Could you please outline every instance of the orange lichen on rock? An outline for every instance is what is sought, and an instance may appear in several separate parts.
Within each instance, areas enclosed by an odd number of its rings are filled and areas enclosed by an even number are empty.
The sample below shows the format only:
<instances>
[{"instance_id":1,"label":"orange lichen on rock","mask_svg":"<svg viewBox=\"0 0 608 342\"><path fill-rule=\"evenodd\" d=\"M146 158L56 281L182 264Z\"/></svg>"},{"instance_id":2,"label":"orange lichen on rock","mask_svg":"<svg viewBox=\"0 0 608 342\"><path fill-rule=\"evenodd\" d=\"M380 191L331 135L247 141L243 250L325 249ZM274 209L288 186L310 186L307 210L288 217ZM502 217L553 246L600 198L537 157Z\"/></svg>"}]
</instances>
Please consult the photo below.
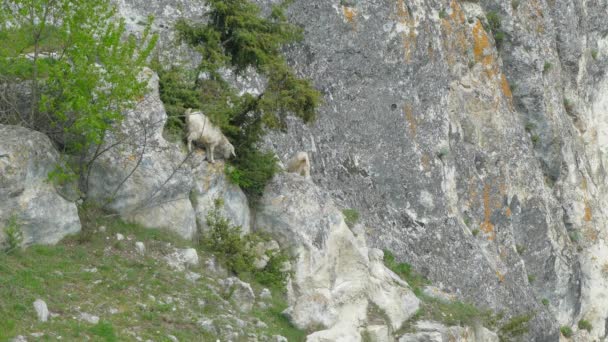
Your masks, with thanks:
<instances>
[{"instance_id":1,"label":"orange lichen on rock","mask_svg":"<svg viewBox=\"0 0 608 342\"><path fill-rule=\"evenodd\" d=\"M512 213L511 209L509 208L511 207L507 207L505 212L505 216L507 217L511 217Z\"/></svg>"},{"instance_id":2,"label":"orange lichen on rock","mask_svg":"<svg viewBox=\"0 0 608 342\"><path fill-rule=\"evenodd\" d=\"M487 240L494 240L495 234L494 226L491 222L492 207L490 194L491 192L491 186L485 183L483 193L484 216L484 220L480 226L480 230L487 234L491 234L490 235Z\"/></svg>"},{"instance_id":3,"label":"orange lichen on rock","mask_svg":"<svg viewBox=\"0 0 608 342\"><path fill-rule=\"evenodd\" d=\"M460 24L464 24L465 20L465 15L461 7L457 1L456 0L452 0L450 4L452 11L450 18L454 21Z\"/></svg>"},{"instance_id":4,"label":"orange lichen on rock","mask_svg":"<svg viewBox=\"0 0 608 342\"><path fill-rule=\"evenodd\" d=\"M347 6L342 6L343 14L347 22L354 25L356 24L355 20L357 13L355 9L351 7Z\"/></svg>"},{"instance_id":5,"label":"orange lichen on rock","mask_svg":"<svg viewBox=\"0 0 608 342\"><path fill-rule=\"evenodd\" d=\"M512 94L509 83L504 74L501 74L501 86L503 94L506 97L510 104L512 103Z\"/></svg>"},{"instance_id":6,"label":"orange lichen on rock","mask_svg":"<svg viewBox=\"0 0 608 342\"><path fill-rule=\"evenodd\" d=\"M585 207L584 211L585 211L583 219L584 221L588 222L592 220L592 210L587 200L585 200Z\"/></svg>"},{"instance_id":7,"label":"orange lichen on rock","mask_svg":"<svg viewBox=\"0 0 608 342\"><path fill-rule=\"evenodd\" d=\"M412 136L413 139L414 137L415 139L417 126L416 119L414 116L412 107L409 103L404 106L404 111L406 120L408 123Z\"/></svg>"},{"instance_id":8,"label":"orange lichen on rock","mask_svg":"<svg viewBox=\"0 0 608 342\"><path fill-rule=\"evenodd\" d=\"M416 42L417 36L415 30L415 23L408 10L404 0L397 0L396 6L397 18L400 24L408 28L407 33L405 30L401 34L403 43L405 62L411 62L413 50L416 48Z\"/></svg>"},{"instance_id":9,"label":"orange lichen on rock","mask_svg":"<svg viewBox=\"0 0 608 342\"><path fill-rule=\"evenodd\" d=\"M498 271L496 271L496 274L498 278L499 282L502 282L500 283L504 282L505 278L505 277L506 276Z\"/></svg>"}]
</instances>

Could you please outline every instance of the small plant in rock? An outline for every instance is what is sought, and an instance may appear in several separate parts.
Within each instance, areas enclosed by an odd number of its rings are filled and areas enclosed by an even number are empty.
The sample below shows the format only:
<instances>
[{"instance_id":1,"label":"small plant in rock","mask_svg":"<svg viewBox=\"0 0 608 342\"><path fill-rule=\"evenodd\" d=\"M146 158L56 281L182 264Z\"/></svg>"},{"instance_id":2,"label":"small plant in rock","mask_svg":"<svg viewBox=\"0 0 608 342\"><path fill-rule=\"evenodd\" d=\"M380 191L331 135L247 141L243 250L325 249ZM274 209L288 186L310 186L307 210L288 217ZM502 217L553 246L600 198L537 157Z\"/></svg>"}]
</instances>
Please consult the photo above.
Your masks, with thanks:
<instances>
[{"instance_id":1,"label":"small plant in rock","mask_svg":"<svg viewBox=\"0 0 608 342\"><path fill-rule=\"evenodd\" d=\"M437 153L437 157L440 159L442 159L448 156L449 154L449 148L447 147L442 147Z\"/></svg>"},{"instance_id":2,"label":"small plant in rock","mask_svg":"<svg viewBox=\"0 0 608 342\"><path fill-rule=\"evenodd\" d=\"M563 336L568 338L572 336L573 334L573 332L571 328L567 326L562 326L561 328L560 326L560 331Z\"/></svg>"},{"instance_id":3,"label":"small plant in rock","mask_svg":"<svg viewBox=\"0 0 608 342\"><path fill-rule=\"evenodd\" d=\"M535 282L536 276L534 275L528 275L528 280L530 284L533 284Z\"/></svg>"},{"instance_id":4,"label":"small plant in rock","mask_svg":"<svg viewBox=\"0 0 608 342\"><path fill-rule=\"evenodd\" d=\"M517 9L518 8L520 4L520 0L512 0L511 4L513 9Z\"/></svg>"},{"instance_id":5,"label":"small plant in rock","mask_svg":"<svg viewBox=\"0 0 608 342\"><path fill-rule=\"evenodd\" d=\"M5 241L5 245L4 250L7 254L12 252L20 248L23 242L23 235L16 215L12 215L9 219L4 229L4 233L6 238Z\"/></svg>"},{"instance_id":6,"label":"small plant in rock","mask_svg":"<svg viewBox=\"0 0 608 342\"><path fill-rule=\"evenodd\" d=\"M527 122L525 125L525 128L526 132L530 132L536 128L536 125L535 124L531 122Z\"/></svg>"},{"instance_id":7,"label":"small plant in rock","mask_svg":"<svg viewBox=\"0 0 608 342\"><path fill-rule=\"evenodd\" d=\"M550 302L549 299L545 298L544 297L541 301L541 303L545 306L549 306Z\"/></svg>"},{"instance_id":8,"label":"small plant in rock","mask_svg":"<svg viewBox=\"0 0 608 342\"><path fill-rule=\"evenodd\" d=\"M529 332L529 322L534 316L533 314L528 313L512 317L509 321L502 325L498 331L500 341L510 341L514 340L519 336L521 336Z\"/></svg>"},{"instance_id":9,"label":"small plant in rock","mask_svg":"<svg viewBox=\"0 0 608 342\"><path fill-rule=\"evenodd\" d=\"M359 212L355 209L343 209L342 212L345 221L347 225L351 228L358 222L359 218Z\"/></svg>"},{"instance_id":10,"label":"small plant in rock","mask_svg":"<svg viewBox=\"0 0 608 342\"><path fill-rule=\"evenodd\" d=\"M447 11L446 13L445 9L441 9L443 10L440 10L439 14L439 18L442 19L446 18L447 16Z\"/></svg>"},{"instance_id":11,"label":"small plant in rock","mask_svg":"<svg viewBox=\"0 0 608 342\"><path fill-rule=\"evenodd\" d=\"M538 134L534 134L533 136L532 134L531 140L534 146L538 145L538 144L540 141L540 136Z\"/></svg>"},{"instance_id":12,"label":"small plant in rock","mask_svg":"<svg viewBox=\"0 0 608 342\"><path fill-rule=\"evenodd\" d=\"M580 240L580 236L578 232L577 231L573 231L569 233L569 235L570 239L574 242L578 242Z\"/></svg>"},{"instance_id":13,"label":"small plant in rock","mask_svg":"<svg viewBox=\"0 0 608 342\"><path fill-rule=\"evenodd\" d=\"M521 255L525 252L525 246L521 245L517 244L519 245L516 245L516 249L518 254Z\"/></svg>"},{"instance_id":14,"label":"small plant in rock","mask_svg":"<svg viewBox=\"0 0 608 342\"><path fill-rule=\"evenodd\" d=\"M384 250L384 263L387 267L398 275L410 285L416 295L419 296L422 294L422 287L430 284L430 281L425 278L421 275L414 271L411 265L407 263L400 263L396 261L393 253L387 250Z\"/></svg>"},{"instance_id":15,"label":"small plant in rock","mask_svg":"<svg viewBox=\"0 0 608 342\"><path fill-rule=\"evenodd\" d=\"M586 330L589 332L591 332L592 328L592 324L589 321L582 319L578 322L578 328L582 330Z\"/></svg>"},{"instance_id":16,"label":"small plant in rock","mask_svg":"<svg viewBox=\"0 0 608 342\"><path fill-rule=\"evenodd\" d=\"M574 110L573 104L569 99L565 98L564 99L563 103L566 111L569 115L572 115L573 113L573 108Z\"/></svg>"},{"instance_id":17,"label":"small plant in rock","mask_svg":"<svg viewBox=\"0 0 608 342\"><path fill-rule=\"evenodd\" d=\"M472 232L472 234L475 238L479 233L480 232L479 229L473 229Z\"/></svg>"},{"instance_id":18,"label":"small plant in rock","mask_svg":"<svg viewBox=\"0 0 608 342\"><path fill-rule=\"evenodd\" d=\"M553 66L552 63L548 62L545 62L543 68L543 73L545 74L551 70Z\"/></svg>"},{"instance_id":19,"label":"small plant in rock","mask_svg":"<svg viewBox=\"0 0 608 342\"><path fill-rule=\"evenodd\" d=\"M254 262L257 256L254 250L254 246L265 238L258 234L251 234L243 235L240 226L233 225L220 213L224 202L220 199L216 199L214 203L214 208L207 214L207 224L210 230L207 234L203 235L200 244L207 250L213 253L232 272L242 278L248 279L250 276L263 285L279 289L283 289L290 274L284 268L284 264L290 260L287 254L283 252L267 252L269 257L267 264L262 270L255 269Z\"/></svg>"},{"instance_id":20,"label":"small plant in rock","mask_svg":"<svg viewBox=\"0 0 608 342\"><path fill-rule=\"evenodd\" d=\"M591 51L591 55L594 60L597 60L598 54L598 50L594 50L596 49L592 50Z\"/></svg>"}]
</instances>

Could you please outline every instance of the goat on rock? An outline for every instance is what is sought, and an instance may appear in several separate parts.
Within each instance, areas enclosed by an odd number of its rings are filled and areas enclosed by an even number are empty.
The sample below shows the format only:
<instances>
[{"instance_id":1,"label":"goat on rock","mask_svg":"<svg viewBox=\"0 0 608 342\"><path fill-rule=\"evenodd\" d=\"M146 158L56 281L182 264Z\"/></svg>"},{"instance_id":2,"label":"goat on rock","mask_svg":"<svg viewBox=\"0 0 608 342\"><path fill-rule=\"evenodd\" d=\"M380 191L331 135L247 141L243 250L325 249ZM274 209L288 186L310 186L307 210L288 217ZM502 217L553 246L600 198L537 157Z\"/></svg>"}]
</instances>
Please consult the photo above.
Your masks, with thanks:
<instances>
[{"instance_id":1,"label":"goat on rock","mask_svg":"<svg viewBox=\"0 0 608 342\"><path fill-rule=\"evenodd\" d=\"M200 141L206 147L206 157L209 162L214 163L214 150L217 145L224 151L223 158L227 159L231 156L236 156L234 147L224 135L219 128L212 124L210 120L203 113L198 111L194 112L189 108L185 112L188 135L187 134L188 150L190 153L192 149L192 141Z\"/></svg>"}]
</instances>

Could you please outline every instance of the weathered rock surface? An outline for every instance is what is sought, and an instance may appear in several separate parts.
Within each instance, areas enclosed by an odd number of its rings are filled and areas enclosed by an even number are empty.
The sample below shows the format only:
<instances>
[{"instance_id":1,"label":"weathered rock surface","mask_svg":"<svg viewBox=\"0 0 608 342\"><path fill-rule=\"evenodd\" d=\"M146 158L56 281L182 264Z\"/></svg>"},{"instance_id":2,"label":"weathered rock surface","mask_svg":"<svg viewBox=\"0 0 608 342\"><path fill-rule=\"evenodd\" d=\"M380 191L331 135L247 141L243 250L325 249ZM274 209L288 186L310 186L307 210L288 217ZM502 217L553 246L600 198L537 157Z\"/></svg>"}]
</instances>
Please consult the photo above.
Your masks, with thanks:
<instances>
[{"instance_id":1,"label":"weathered rock surface","mask_svg":"<svg viewBox=\"0 0 608 342\"><path fill-rule=\"evenodd\" d=\"M342 215L327 192L322 190L309 180L295 174L278 174L267 187L264 195L259 204L256 216L256 227L272 234L295 258L292 278L288 293L290 307L285 311L299 328L309 329L320 326L326 329L308 335L308 341L322 341L357 340L361 338L359 328L366 324L368 306L374 305L387 315L387 324L393 331L399 329L404 322L415 313L419 306L419 302L406 283L383 265L383 251L375 249L368 249L363 236L355 236L345 223Z\"/></svg>"},{"instance_id":2,"label":"weathered rock surface","mask_svg":"<svg viewBox=\"0 0 608 342\"><path fill-rule=\"evenodd\" d=\"M409 333L404 335L399 338L398 342L444 342L448 341L453 342L498 342L499 340L498 336L494 333L482 327L476 329L471 327L463 327L457 326L447 327L439 323L430 321L420 321L415 324L416 333Z\"/></svg>"},{"instance_id":3,"label":"weathered rock surface","mask_svg":"<svg viewBox=\"0 0 608 342\"><path fill-rule=\"evenodd\" d=\"M328 191L341 208L357 208L368 229L367 236L372 246L391 249L400 260L407 261L433 281L464 299L513 315L534 312L529 340L557 341L559 325L573 325L583 317L593 323L592 338L606 337L608 281L603 272L608 261L605 208L607 203L605 155L607 151L608 75L607 2L603 0L465 1L416 0L344 1L307 0L294 2L289 9L290 19L305 28L305 40L290 47L287 58L300 74L311 78L326 98L317 122L309 127L291 119L288 132L269 135L267 144L284 160L297 150L310 152L314 180ZM197 3L167 0L153 5L137 0L126 0L120 5L141 17L154 12L163 24L165 37L170 37L170 26L179 15L197 19L206 9ZM484 16L492 11L502 18L500 50ZM544 297L552 304L547 308L539 304ZM264 6L274 1L259 0Z\"/></svg>"},{"instance_id":4,"label":"weathered rock surface","mask_svg":"<svg viewBox=\"0 0 608 342\"><path fill-rule=\"evenodd\" d=\"M35 310L38 318L40 322L46 322L48 319L49 315L49 311L46 302L41 299L36 299L33 304Z\"/></svg>"},{"instance_id":5,"label":"weathered rock surface","mask_svg":"<svg viewBox=\"0 0 608 342\"><path fill-rule=\"evenodd\" d=\"M23 243L27 245L35 243L44 244L54 244L67 235L79 232L81 228L77 210L75 203L64 199L56 190L55 186L48 180L49 173L54 170L60 161L59 155L46 135L21 127L15 126L0 125L0 245L6 237L3 231L13 216L18 228L23 233Z\"/></svg>"}]
</instances>

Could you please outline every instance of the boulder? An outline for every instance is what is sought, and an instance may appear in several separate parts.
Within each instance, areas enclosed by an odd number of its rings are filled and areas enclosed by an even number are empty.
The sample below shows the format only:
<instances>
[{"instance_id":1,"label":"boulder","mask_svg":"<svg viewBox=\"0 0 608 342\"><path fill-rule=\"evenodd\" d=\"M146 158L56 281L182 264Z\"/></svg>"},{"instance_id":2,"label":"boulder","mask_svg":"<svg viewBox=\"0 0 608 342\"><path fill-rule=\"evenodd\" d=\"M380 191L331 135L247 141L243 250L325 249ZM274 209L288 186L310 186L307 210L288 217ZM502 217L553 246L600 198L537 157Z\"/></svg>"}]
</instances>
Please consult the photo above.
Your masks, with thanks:
<instances>
[{"instance_id":1,"label":"boulder","mask_svg":"<svg viewBox=\"0 0 608 342\"><path fill-rule=\"evenodd\" d=\"M187 248L183 249L177 249L172 253L166 256L165 255L165 260L169 266L177 270L181 271L185 270L189 266L195 266L199 264L199 259L197 251L193 248Z\"/></svg>"},{"instance_id":2,"label":"boulder","mask_svg":"<svg viewBox=\"0 0 608 342\"><path fill-rule=\"evenodd\" d=\"M126 112L123 120L116 130L107 134L102 149L108 149L98 157L92 167L87 196L88 200L96 202L106 209L119 214L125 219L135 222L147 227L167 228L186 238L193 238L196 232L196 223L194 211L190 202L189 193L193 186L193 179L186 162L189 156L177 144L173 144L164 139L162 135L167 116L159 96L159 77L149 69L145 69L140 76L148 82L148 92L136 105L133 109Z\"/></svg>"},{"instance_id":3,"label":"boulder","mask_svg":"<svg viewBox=\"0 0 608 342\"><path fill-rule=\"evenodd\" d=\"M27 245L35 243L44 244L54 244L67 235L79 232L81 227L76 204L62 197L52 183L48 180L49 173L54 170L60 161L60 155L54 148L49 138L41 133L17 126L0 125L0 245L5 238L4 230L8 225L9 221L14 220L23 236L23 244Z\"/></svg>"},{"instance_id":4,"label":"boulder","mask_svg":"<svg viewBox=\"0 0 608 342\"><path fill-rule=\"evenodd\" d=\"M255 301L255 295L252 288L250 284L242 281L235 277L231 277L220 281L224 294L229 296L229 298L233 300L238 305L238 309L242 312L249 312L252 308Z\"/></svg>"},{"instance_id":5,"label":"boulder","mask_svg":"<svg viewBox=\"0 0 608 342\"><path fill-rule=\"evenodd\" d=\"M289 307L286 312L294 324L303 330L321 327L325 329L309 335L308 341L345 340L356 340L361 338L358 328L366 322L368 305L373 304L386 313L387 325L395 331L415 313L419 306L419 301L406 283L383 265L381 250L367 248L364 236L356 237L346 224L342 215L327 192L323 191L309 180L295 174L282 173L276 176L268 185L258 207L255 228L269 232L294 257L293 274L288 292Z\"/></svg>"},{"instance_id":6,"label":"boulder","mask_svg":"<svg viewBox=\"0 0 608 342\"><path fill-rule=\"evenodd\" d=\"M38 299L34 301L33 305L36 312L38 318L40 322L45 322L48 320L49 314L49 310L48 310L46 302L41 299Z\"/></svg>"}]
</instances>

